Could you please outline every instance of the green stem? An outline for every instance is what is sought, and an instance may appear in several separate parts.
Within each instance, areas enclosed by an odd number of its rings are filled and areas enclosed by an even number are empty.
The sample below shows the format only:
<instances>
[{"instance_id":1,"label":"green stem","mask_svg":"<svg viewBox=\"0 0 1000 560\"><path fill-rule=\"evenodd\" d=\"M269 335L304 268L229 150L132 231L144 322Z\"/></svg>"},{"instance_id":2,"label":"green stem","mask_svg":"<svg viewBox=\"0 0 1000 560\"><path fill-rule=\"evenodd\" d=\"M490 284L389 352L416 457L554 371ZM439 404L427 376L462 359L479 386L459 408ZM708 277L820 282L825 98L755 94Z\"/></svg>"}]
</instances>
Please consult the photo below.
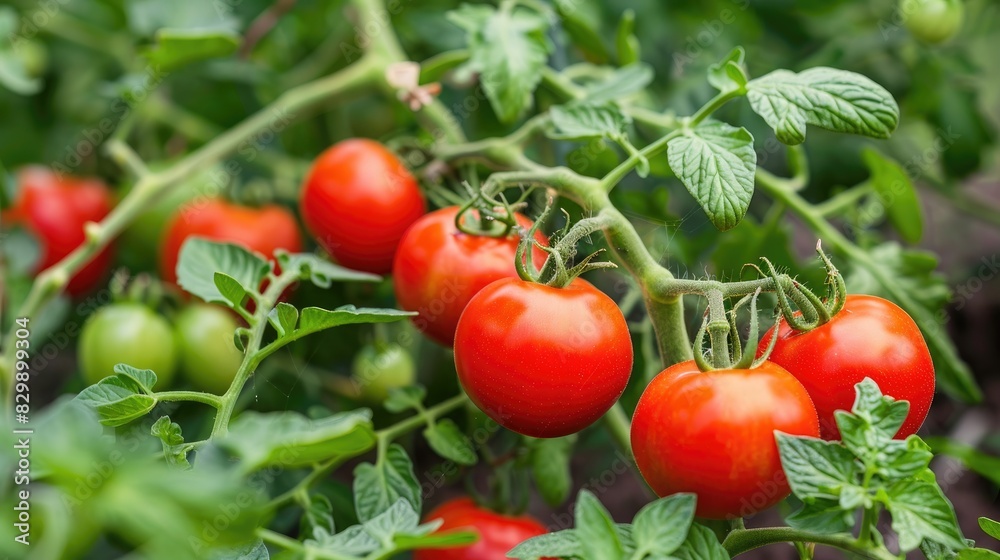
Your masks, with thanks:
<instances>
[{"instance_id":1,"label":"green stem","mask_svg":"<svg viewBox=\"0 0 1000 560\"><path fill-rule=\"evenodd\" d=\"M731 326L726 314L725 301L722 291L711 290L708 294L708 300L709 322L707 328L710 336L712 361L713 368L722 369L732 367L729 348L729 333ZM700 347L695 351L701 351Z\"/></svg>"},{"instance_id":2,"label":"green stem","mask_svg":"<svg viewBox=\"0 0 1000 560\"><path fill-rule=\"evenodd\" d=\"M468 398L464 392L458 395L442 402L432 407L422 411L418 414L376 432L376 434L381 443L387 443L415 429L423 426L450 412L468 402Z\"/></svg>"},{"instance_id":3,"label":"green stem","mask_svg":"<svg viewBox=\"0 0 1000 560\"><path fill-rule=\"evenodd\" d=\"M858 542L863 545L867 545L871 544L871 533L877 521L878 513L877 504L874 504L870 507L865 509L863 513L858 539Z\"/></svg>"},{"instance_id":4,"label":"green stem","mask_svg":"<svg viewBox=\"0 0 1000 560\"><path fill-rule=\"evenodd\" d=\"M337 456L315 466L312 471L301 480L292 488L268 502L266 509L270 510L274 510L293 500L299 494L307 490L320 479L334 470L349 458L345 456Z\"/></svg>"},{"instance_id":5,"label":"green stem","mask_svg":"<svg viewBox=\"0 0 1000 560\"><path fill-rule=\"evenodd\" d=\"M154 393L154 397L160 402L179 401L199 402L213 407L217 409L221 406L222 402L220 397L212 394L194 391L170 391Z\"/></svg>"},{"instance_id":6,"label":"green stem","mask_svg":"<svg viewBox=\"0 0 1000 560\"><path fill-rule=\"evenodd\" d=\"M822 535L785 527L739 530L731 531L722 544L732 557L757 548L776 543L800 542L813 543L835 547L869 560L898 560L898 558L883 548L875 548L861 544L849 534Z\"/></svg>"},{"instance_id":7,"label":"green stem","mask_svg":"<svg viewBox=\"0 0 1000 560\"><path fill-rule=\"evenodd\" d=\"M619 400L602 418L611 435L621 450L628 454L629 459L633 457L631 442L631 426L629 417Z\"/></svg>"}]
</instances>

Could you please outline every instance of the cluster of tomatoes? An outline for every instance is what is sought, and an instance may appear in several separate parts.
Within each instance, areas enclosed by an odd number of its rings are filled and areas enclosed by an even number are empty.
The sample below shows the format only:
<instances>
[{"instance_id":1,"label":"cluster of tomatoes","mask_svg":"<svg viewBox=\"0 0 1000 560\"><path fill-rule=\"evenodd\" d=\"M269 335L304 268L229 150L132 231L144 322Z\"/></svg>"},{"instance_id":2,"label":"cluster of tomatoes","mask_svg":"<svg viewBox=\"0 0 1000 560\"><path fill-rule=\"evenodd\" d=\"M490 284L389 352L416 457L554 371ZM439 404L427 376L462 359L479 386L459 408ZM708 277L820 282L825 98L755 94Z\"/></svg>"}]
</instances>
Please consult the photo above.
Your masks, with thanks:
<instances>
[{"instance_id":1,"label":"cluster of tomatoes","mask_svg":"<svg viewBox=\"0 0 1000 560\"><path fill-rule=\"evenodd\" d=\"M559 288L521 280L514 265L521 232L531 229L531 219L515 214L518 226L500 234L476 212L447 207L428 213L417 181L396 156L378 142L356 138L335 144L316 159L301 192L300 215L316 242L342 266L392 277L399 307L418 312L413 324L431 339L454 350L457 377L473 402L495 421L513 431L532 437L559 437L581 431L606 413L617 401L628 384L634 359L628 324L614 300L581 278ZM870 376L887 395L910 401L910 413L898 436L913 434L925 418L934 390L933 366L926 346L914 322L893 303L870 296L849 296L844 309L827 324L806 333L781 325L770 359L757 368L700 371L693 361L666 368L644 391L633 417L631 440L639 471L657 493L693 492L698 495L698 515L711 518L741 517L771 506L789 494L780 462L773 432L837 439L834 410L851 408L856 383ZM219 393L227 388L241 360L231 341L237 322L230 312L206 305L188 305L171 323L140 304L115 304L95 313L81 336L81 369L90 382L109 374L115 362L154 369L166 384L178 361L199 388ZM216 198L193 198L174 210L161 235L161 276L174 283L179 248L191 235L238 244L269 257L277 250L302 251L303 242L295 216L282 206L245 207ZM18 199L4 220L24 224L38 235L43 251L39 268L50 266L84 242L84 223L102 219L113 207L110 192L98 181L58 178L40 169L23 172ZM482 558L473 548L502 552L545 529L529 519L498 516L464 500L445 505L430 516L445 518L445 526L482 526L483 541L452 558ZM355 370L398 369L393 385L411 384L416 373L406 353L399 347L358 354ZM113 256L108 248L72 278L68 291L76 295L94 288L105 276ZM536 247L532 260L539 267L546 254ZM226 373L208 380L200 369ZM534 242L547 246L545 235L536 232Z\"/></svg>"}]
</instances>

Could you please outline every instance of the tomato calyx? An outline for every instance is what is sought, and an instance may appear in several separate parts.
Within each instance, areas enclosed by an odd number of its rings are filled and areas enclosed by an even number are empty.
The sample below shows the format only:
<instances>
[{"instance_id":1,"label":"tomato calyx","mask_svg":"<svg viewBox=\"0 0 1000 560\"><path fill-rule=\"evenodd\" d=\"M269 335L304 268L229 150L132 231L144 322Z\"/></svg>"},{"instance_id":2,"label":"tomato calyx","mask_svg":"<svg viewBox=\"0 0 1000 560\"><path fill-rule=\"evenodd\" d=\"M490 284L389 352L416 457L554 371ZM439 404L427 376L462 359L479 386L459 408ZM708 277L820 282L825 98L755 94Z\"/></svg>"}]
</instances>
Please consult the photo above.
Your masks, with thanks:
<instances>
[{"instance_id":1,"label":"tomato calyx","mask_svg":"<svg viewBox=\"0 0 1000 560\"><path fill-rule=\"evenodd\" d=\"M566 287L582 274L595 269L618 268L614 263L607 261L593 261L604 249L586 255L579 263L573 264L577 251L577 243L582 239L596 232L601 231L605 224L597 218L585 218L573 224L567 212L562 210L566 220L565 226L551 238L559 240L549 246L544 246L535 239L535 233L551 212L553 201L551 197L542 213L527 232L523 234L515 255L515 267L521 280L559 288ZM533 263L532 248L536 248L548 254L540 270Z\"/></svg>"},{"instance_id":2,"label":"tomato calyx","mask_svg":"<svg viewBox=\"0 0 1000 560\"><path fill-rule=\"evenodd\" d=\"M775 292L781 314L793 329L800 331L808 331L828 323L845 305L847 293L845 281L842 275L822 248L821 241L817 241L816 250L826 272L826 278L824 282L826 289L825 297L821 298L793 279L786 288L779 279L779 275L772 263L766 259L762 259L768 269L768 275L774 278Z\"/></svg>"}]
</instances>

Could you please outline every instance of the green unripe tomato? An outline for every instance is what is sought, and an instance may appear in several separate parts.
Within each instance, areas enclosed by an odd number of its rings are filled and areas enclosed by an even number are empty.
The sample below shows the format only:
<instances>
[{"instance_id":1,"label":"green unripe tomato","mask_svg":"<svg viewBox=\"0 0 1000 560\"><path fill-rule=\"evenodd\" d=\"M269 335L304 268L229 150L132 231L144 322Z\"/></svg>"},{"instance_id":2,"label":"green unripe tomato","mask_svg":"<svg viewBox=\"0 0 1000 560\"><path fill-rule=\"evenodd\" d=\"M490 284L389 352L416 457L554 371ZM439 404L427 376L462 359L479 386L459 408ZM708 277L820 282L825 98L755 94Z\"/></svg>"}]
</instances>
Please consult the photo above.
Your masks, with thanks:
<instances>
[{"instance_id":1,"label":"green unripe tomato","mask_svg":"<svg viewBox=\"0 0 1000 560\"><path fill-rule=\"evenodd\" d=\"M176 318L175 330L182 371L186 378L198 389L220 395L227 391L235 377L243 359L243 355L234 345L234 332L239 326L233 315L221 307L204 304L194 304L183 310Z\"/></svg>"},{"instance_id":2,"label":"green unripe tomato","mask_svg":"<svg viewBox=\"0 0 1000 560\"><path fill-rule=\"evenodd\" d=\"M920 40L928 43L937 44L947 41L960 29L964 13L964 7L961 0L902 0L900 7L904 23L908 30Z\"/></svg>"},{"instance_id":3,"label":"green unripe tomato","mask_svg":"<svg viewBox=\"0 0 1000 560\"><path fill-rule=\"evenodd\" d=\"M397 343L365 345L355 357L352 368L354 381L358 384L361 396L365 400L372 402L381 402L387 397L389 389L406 387L414 383L416 376L416 369L413 361L409 354Z\"/></svg>"},{"instance_id":4,"label":"green unripe tomato","mask_svg":"<svg viewBox=\"0 0 1000 560\"><path fill-rule=\"evenodd\" d=\"M115 303L97 310L84 325L78 344L79 367L85 381L92 385L104 378L115 374L112 368L121 362L139 369L152 369L157 376L156 390L162 390L170 386L176 369L177 355L173 333L169 323L152 309L137 303Z\"/></svg>"}]
</instances>

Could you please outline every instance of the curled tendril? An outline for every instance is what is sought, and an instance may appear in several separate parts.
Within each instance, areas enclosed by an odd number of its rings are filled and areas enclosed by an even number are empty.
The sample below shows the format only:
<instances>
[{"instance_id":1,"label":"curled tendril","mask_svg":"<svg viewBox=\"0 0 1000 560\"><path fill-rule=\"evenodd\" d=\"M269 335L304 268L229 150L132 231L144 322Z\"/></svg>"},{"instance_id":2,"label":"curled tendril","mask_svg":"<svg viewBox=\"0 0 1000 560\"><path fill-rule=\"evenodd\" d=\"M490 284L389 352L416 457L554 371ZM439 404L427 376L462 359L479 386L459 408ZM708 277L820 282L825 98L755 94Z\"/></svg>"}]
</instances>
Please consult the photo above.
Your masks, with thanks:
<instances>
[{"instance_id":1,"label":"curled tendril","mask_svg":"<svg viewBox=\"0 0 1000 560\"><path fill-rule=\"evenodd\" d=\"M521 195L517 201L511 204L501 192L498 196L499 201L488 197L483 192L487 189L474 189L467 181L462 183L470 193L470 197L460 208L455 218L455 226L461 232L471 235L502 238L510 235L518 226L515 215L518 207L523 206L527 191ZM497 223L502 227L494 227Z\"/></svg>"},{"instance_id":2,"label":"curled tendril","mask_svg":"<svg viewBox=\"0 0 1000 560\"><path fill-rule=\"evenodd\" d=\"M706 309L702 324L695 336L693 357L696 364L701 371L709 371L714 369L707 359L704 346L705 336L708 329L709 315Z\"/></svg>"}]
</instances>

